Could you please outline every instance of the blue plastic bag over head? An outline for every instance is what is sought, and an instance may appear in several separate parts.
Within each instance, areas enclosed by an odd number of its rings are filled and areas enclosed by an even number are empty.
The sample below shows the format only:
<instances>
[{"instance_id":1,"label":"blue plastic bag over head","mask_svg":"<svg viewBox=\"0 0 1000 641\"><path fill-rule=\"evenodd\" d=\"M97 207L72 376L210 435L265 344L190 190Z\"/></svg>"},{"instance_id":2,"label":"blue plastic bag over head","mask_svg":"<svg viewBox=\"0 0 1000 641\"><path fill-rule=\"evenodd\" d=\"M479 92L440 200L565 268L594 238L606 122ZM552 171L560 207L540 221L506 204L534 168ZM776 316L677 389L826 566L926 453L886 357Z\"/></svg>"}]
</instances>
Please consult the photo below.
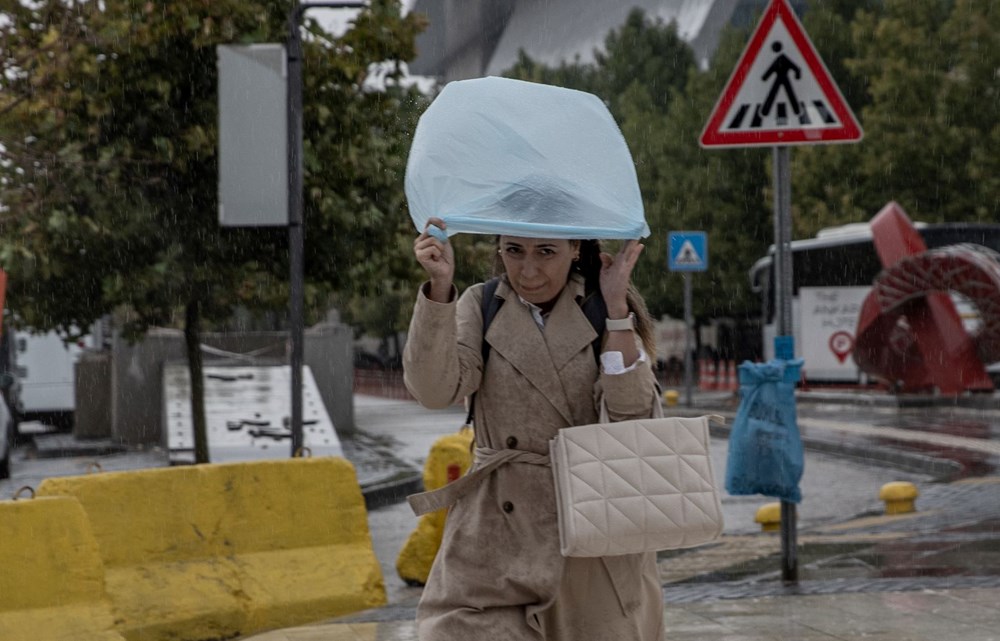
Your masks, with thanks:
<instances>
[{"instance_id":1,"label":"blue plastic bag over head","mask_svg":"<svg viewBox=\"0 0 1000 641\"><path fill-rule=\"evenodd\" d=\"M794 503L802 501L799 483L803 472L804 462L803 449L797 424L794 391L803 361L775 359L766 363L745 362L739 366L739 375L741 400L730 435L726 474L726 489L732 495L762 494Z\"/></svg>"},{"instance_id":2,"label":"blue plastic bag over head","mask_svg":"<svg viewBox=\"0 0 1000 641\"><path fill-rule=\"evenodd\" d=\"M444 219L448 235L459 233L499 234L535 238L592 239L630 239L649 236L633 161L622 134L603 102L592 94L553 86L494 77L449 82L420 119L407 162L405 185L410 214L418 231L423 231L430 216Z\"/></svg>"}]
</instances>

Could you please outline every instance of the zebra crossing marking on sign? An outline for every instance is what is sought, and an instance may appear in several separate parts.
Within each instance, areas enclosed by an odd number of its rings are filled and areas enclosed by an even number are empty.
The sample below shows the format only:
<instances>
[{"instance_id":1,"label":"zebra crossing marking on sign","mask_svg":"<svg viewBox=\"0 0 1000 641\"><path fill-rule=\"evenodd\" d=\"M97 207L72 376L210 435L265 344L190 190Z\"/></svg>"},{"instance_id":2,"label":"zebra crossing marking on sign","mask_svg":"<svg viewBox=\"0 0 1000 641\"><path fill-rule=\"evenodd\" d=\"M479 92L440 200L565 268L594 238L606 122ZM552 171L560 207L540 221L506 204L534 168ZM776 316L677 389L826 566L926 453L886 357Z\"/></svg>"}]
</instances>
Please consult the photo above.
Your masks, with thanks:
<instances>
[{"instance_id":1,"label":"zebra crossing marking on sign","mask_svg":"<svg viewBox=\"0 0 1000 641\"><path fill-rule=\"evenodd\" d=\"M772 0L752 36L710 117L700 140L702 147L742 147L764 145L818 144L859 141L863 135L860 126L786 0Z\"/></svg>"}]
</instances>

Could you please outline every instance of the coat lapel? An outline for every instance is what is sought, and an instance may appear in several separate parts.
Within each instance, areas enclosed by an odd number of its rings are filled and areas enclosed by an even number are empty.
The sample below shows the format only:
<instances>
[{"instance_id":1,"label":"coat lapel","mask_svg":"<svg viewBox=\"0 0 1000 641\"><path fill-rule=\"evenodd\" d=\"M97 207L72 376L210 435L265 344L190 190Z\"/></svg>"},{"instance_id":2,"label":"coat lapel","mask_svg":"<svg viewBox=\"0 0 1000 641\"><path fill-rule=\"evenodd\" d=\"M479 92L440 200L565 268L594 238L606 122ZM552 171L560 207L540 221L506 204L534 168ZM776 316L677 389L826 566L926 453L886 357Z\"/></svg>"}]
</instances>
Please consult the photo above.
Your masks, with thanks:
<instances>
[{"instance_id":1,"label":"coat lapel","mask_svg":"<svg viewBox=\"0 0 1000 641\"><path fill-rule=\"evenodd\" d=\"M571 359L585 347L590 347L597 334L580 305L585 292L583 281L574 274L550 315L545 328L545 337L550 355L557 370L561 371Z\"/></svg>"},{"instance_id":2,"label":"coat lapel","mask_svg":"<svg viewBox=\"0 0 1000 641\"><path fill-rule=\"evenodd\" d=\"M574 424L569 404L559 377L558 369L550 353L551 346L546 344L546 340L527 307L519 301L516 293L502 280L497 290L497 295L505 299L485 335L493 351L499 354L535 387L539 390L569 424ZM556 307L561 306L569 294L569 301L575 305L571 293L564 290ZM550 315L547 326L553 322ZM595 335L591 329L591 339ZM588 324L584 316L584 323ZM555 308L552 315L556 314Z\"/></svg>"}]
</instances>

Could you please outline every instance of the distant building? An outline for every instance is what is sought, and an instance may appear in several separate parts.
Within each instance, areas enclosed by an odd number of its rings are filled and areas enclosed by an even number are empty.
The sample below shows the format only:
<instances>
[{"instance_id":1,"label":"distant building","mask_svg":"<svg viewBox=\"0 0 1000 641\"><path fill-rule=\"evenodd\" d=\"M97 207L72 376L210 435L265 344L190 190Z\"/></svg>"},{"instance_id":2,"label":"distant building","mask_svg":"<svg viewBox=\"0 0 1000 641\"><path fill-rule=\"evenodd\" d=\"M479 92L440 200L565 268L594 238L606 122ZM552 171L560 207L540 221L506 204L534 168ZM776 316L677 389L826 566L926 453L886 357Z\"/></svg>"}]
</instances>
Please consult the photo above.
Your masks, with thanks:
<instances>
[{"instance_id":1,"label":"distant building","mask_svg":"<svg viewBox=\"0 0 1000 641\"><path fill-rule=\"evenodd\" d=\"M447 81L501 74L516 62L519 51L523 50L534 60L550 65L577 60L584 63L593 61L593 50L601 48L608 32L622 25L630 11L636 7L643 9L650 18L676 22L679 35L690 44L700 65L706 67L718 43L720 33L726 25L748 26L764 7L767 0L633 0L622 2L611 0L416 0L411 11L426 14L430 27L417 39L418 57L410 66L411 73L434 77ZM804 1L792 2L798 10Z\"/></svg>"}]
</instances>

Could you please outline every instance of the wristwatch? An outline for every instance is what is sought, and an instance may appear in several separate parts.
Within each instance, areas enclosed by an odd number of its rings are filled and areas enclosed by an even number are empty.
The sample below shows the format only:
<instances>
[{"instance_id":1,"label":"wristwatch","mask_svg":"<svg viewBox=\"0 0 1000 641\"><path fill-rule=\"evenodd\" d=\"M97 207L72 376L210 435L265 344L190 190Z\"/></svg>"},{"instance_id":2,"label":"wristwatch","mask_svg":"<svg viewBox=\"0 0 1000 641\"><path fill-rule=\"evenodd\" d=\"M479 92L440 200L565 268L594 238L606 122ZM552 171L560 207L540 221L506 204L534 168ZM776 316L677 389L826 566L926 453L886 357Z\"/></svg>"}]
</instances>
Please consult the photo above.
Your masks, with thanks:
<instances>
[{"instance_id":1,"label":"wristwatch","mask_svg":"<svg viewBox=\"0 0 1000 641\"><path fill-rule=\"evenodd\" d=\"M635 324L635 316L634 312L630 312L626 318L620 319L614 319L606 318L606 327L607 331L630 331L634 330Z\"/></svg>"}]
</instances>

